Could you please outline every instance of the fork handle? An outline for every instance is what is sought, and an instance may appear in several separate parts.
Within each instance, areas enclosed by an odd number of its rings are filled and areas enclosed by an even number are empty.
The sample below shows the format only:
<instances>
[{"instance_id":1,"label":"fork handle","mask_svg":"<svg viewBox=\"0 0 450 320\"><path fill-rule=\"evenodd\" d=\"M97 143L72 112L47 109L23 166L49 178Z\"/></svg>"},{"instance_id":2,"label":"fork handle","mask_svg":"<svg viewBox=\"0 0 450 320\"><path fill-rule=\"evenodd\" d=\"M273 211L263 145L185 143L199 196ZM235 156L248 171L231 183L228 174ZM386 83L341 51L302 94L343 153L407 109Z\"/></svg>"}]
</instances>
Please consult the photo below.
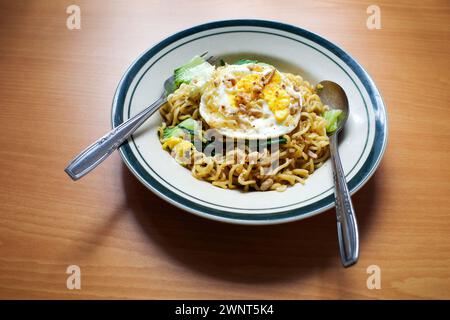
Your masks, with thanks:
<instances>
[{"instance_id":1,"label":"fork handle","mask_svg":"<svg viewBox=\"0 0 450 320\"><path fill-rule=\"evenodd\" d=\"M118 126L92 144L75 157L65 169L65 172L74 180L78 180L92 170L107 158L111 154L128 138L157 110L166 102L166 98L162 96L148 107L142 111Z\"/></svg>"},{"instance_id":2,"label":"fork handle","mask_svg":"<svg viewBox=\"0 0 450 320\"><path fill-rule=\"evenodd\" d=\"M337 227L340 251L341 261L344 267L350 266L356 263L359 257L359 241L358 228L354 210L345 177L338 151L337 140L337 133L336 133L330 137L330 145L331 157L333 168L333 175L335 187L335 198L337 221Z\"/></svg>"}]
</instances>

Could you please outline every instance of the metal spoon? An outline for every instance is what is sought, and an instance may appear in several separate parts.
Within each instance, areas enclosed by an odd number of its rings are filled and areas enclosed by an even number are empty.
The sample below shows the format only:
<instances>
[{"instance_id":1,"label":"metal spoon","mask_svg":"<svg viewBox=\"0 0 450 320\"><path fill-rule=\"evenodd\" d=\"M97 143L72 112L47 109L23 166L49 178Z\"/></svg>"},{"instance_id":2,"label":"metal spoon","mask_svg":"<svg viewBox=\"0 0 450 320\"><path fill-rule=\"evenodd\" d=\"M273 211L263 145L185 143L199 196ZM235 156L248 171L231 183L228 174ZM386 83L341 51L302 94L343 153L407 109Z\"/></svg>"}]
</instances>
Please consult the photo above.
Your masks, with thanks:
<instances>
[{"instance_id":1,"label":"metal spoon","mask_svg":"<svg viewBox=\"0 0 450 320\"><path fill-rule=\"evenodd\" d=\"M338 150L338 134L344 127L349 115L349 109L347 96L341 86L331 81L323 81L319 83L324 87L319 93L319 95L323 103L334 109L342 110L343 114L338 123L337 130L330 135L330 147L331 159L333 167L333 173L335 188L335 200L337 220L337 226L339 243L341 260L344 267L351 266L357 262L359 255L359 239L357 223L350 195L339 155Z\"/></svg>"}]
</instances>

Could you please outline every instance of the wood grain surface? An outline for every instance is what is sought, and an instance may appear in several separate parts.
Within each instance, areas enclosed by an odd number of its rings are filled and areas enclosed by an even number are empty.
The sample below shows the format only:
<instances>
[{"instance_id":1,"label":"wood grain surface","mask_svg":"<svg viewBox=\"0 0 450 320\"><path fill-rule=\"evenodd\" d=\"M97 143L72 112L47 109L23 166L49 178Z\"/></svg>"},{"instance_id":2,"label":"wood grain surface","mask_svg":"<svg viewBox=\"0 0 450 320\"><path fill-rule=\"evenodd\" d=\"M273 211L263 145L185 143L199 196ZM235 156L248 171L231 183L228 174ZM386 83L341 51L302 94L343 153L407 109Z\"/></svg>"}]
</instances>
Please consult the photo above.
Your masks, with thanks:
<instances>
[{"instance_id":1,"label":"wood grain surface","mask_svg":"<svg viewBox=\"0 0 450 320\"><path fill-rule=\"evenodd\" d=\"M72 299L122 298L315 299L348 299L450 298L450 107L449 103L450 5L449 1L307 1L283 0L220 1L4 1L0 4L0 298L51 298ZM354 196L361 237L361 256L358 265L343 269L339 262L335 218L333 210L307 220L275 226L254 227L231 225L206 220L177 209L152 194L133 177L116 153L94 172L77 182L72 182L63 171L69 160L83 148L110 128L110 110L113 94L123 73L135 58L154 43L179 30L207 21L232 18L257 18L277 20L303 27L324 36L344 48L360 62L373 77L383 96L388 109L390 131L387 151L380 167L368 184ZM370 30L366 27L367 7L373 3L381 6L381 30ZM81 30L67 30L66 9L72 3L81 7ZM81 267L81 290L68 290L66 269L70 264ZM366 283L370 264L381 268L381 289L368 290Z\"/></svg>"}]
</instances>

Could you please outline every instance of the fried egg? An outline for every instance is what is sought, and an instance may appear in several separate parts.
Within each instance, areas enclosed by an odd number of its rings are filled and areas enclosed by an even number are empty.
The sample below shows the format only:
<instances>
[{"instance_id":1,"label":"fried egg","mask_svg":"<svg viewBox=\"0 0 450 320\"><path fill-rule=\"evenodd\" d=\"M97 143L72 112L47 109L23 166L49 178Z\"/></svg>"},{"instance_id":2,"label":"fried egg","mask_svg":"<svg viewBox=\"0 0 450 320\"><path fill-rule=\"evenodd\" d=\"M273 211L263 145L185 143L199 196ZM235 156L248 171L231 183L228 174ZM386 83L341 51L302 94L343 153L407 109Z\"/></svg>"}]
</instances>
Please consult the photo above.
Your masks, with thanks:
<instances>
[{"instance_id":1,"label":"fried egg","mask_svg":"<svg viewBox=\"0 0 450 320\"><path fill-rule=\"evenodd\" d=\"M202 118L207 122L209 126L218 130L220 134L233 138L244 139L264 139L282 136L294 130L299 123L302 104L302 97L293 83L273 66L260 63L249 63L240 65L227 65L217 68L210 79L205 85L201 99L199 112Z\"/></svg>"}]
</instances>

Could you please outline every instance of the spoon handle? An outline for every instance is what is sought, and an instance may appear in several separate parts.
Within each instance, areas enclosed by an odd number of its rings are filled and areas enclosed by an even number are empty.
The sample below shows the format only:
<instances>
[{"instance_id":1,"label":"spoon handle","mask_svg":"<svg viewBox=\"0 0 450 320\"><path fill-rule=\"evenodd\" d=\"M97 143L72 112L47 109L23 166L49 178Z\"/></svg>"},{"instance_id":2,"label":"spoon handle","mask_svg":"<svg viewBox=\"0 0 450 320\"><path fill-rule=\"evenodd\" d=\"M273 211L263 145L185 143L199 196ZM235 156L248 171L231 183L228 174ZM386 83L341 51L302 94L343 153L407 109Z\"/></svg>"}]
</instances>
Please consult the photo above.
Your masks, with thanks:
<instances>
[{"instance_id":1,"label":"spoon handle","mask_svg":"<svg viewBox=\"0 0 450 320\"><path fill-rule=\"evenodd\" d=\"M151 105L136 115L121 124L96 141L84 150L75 158L71 162L66 168L65 171L73 180L77 180L87 174L107 158L111 154L128 138L167 100L162 96Z\"/></svg>"},{"instance_id":2,"label":"spoon handle","mask_svg":"<svg viewBox=\"0 0 450 320\"><path fill-rule=\"evenodd\" d=\"M357 262L359 255L359 239L357 223L350 195L339 155L337 141L337 134L335 134L330 137L330 143L331 159L333 166L333 173L335 188L335 198L337 221L337 226L341 260L344 267L351 266Z\"/></svg>"}]
</instances>

